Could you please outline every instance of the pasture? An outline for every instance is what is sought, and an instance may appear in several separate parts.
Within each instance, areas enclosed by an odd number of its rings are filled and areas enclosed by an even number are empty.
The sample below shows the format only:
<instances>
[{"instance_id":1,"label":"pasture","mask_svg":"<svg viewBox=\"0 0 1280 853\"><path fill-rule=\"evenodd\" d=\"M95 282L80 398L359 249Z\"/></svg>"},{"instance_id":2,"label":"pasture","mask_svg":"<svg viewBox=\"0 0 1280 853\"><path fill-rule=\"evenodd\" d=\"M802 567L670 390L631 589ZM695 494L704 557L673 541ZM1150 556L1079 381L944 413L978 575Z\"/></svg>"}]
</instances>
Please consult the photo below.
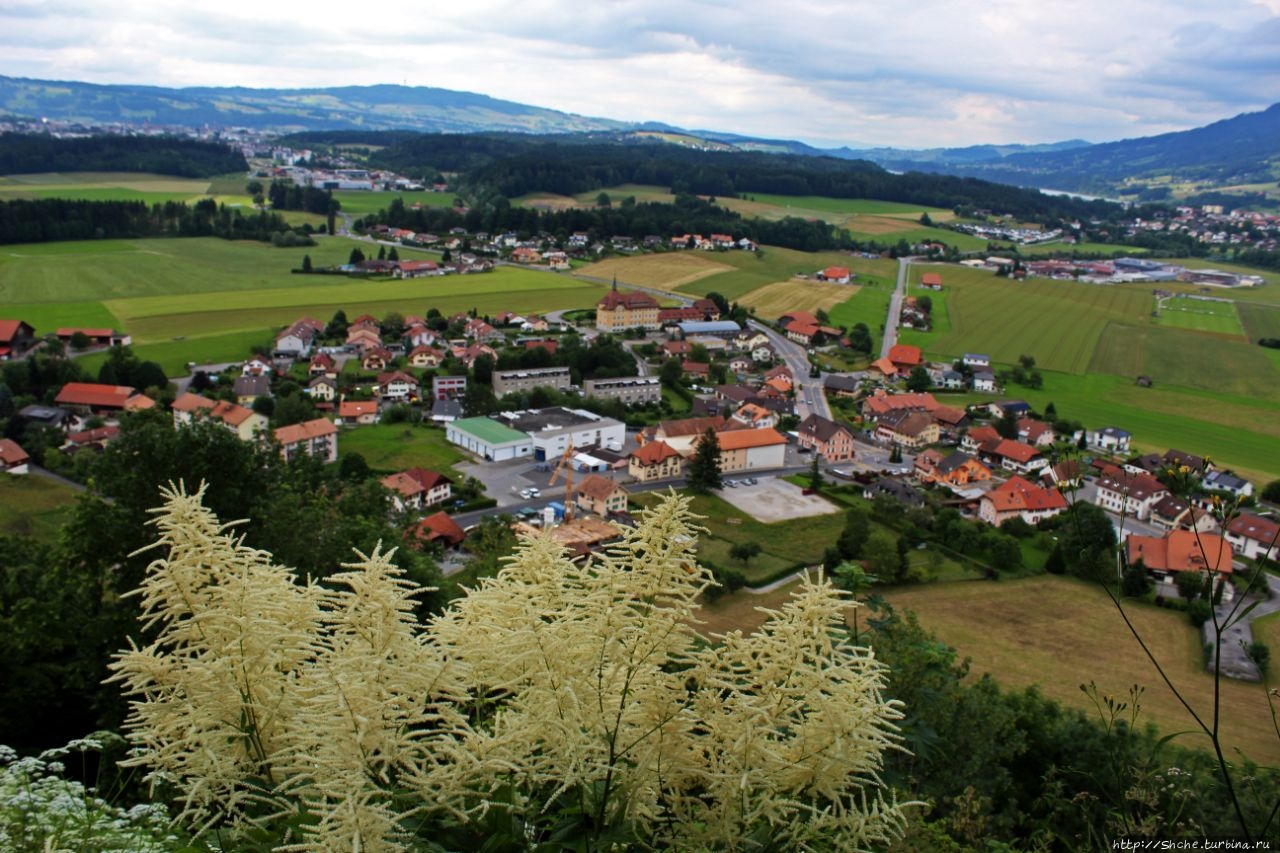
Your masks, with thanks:
<instances>
[{"instance_id":1,"label":"pasture","mask_svg":"<svg viewBox=\"0 0 1280 853\"><path fill-rule=\"evenodd\" d=\"M456 463L466 460L467 456L446 441L443 429L420 425L400 424L378 424L344 429L339 436L339 451L342 456L360 454L372 470L380 474L392 473L414 467L419 467L448 473ZM455 483L461 479L460 475L454 475Z\"/></svg>"},{"instance_id":2,"label":"pasture","mask_svg":"<svg viewBox=\"0 0 1280 853\"><path fill-rule=\"evenodd\" d=\"M48 544L55 543L59 533L70 516L76 500L77 492L68 486L36 475L16 476L6 474L0 477L0 536L29 537Z\"/></svg>"},{"instance_id":3,"label":"pasture","mask_svg":"<svg viewBox=\"0 0 1280 853\"><path fill-rule=\"evenodd\" d=\"M1249 340L1254 343L1263 338L1280 338L1280 307L1266 305L1255 303L1245 303L1241 302L1236 305L1244 330Z\"/></svg>"},{"instance_id":4,"label":"pasture","mask_svg":"<svg viewBox=\"0 0 1280 853\"><path fill-rule=\"evenodd\" d=\"M241 176L233 184L230 177L223 179L192 179L144 173L50 173L15 175L0 177L0 200L61 198L95 201L141 201L150 205L172 201L189 203L211 196L221 204L246 208L252 206L252 198L243 190L247 179Z\"/></svg>"},{"instance_id":5,"label":"pasture","mask_svg":"<svg viewBox=\"0 0 1280 853\"><path fill-rule=\"evenodd\" d=\"M612 258L586 265L575 271L574 276L602 281L612 281L615 277L621 285L638 286L667 291L675 291L686 285L707 277L733 271L735 267L718 262L722 253L711 253L691 251L680 251L654 254Z\"/></svg>"},{"instance_id":6,"label":"pasture","mask_svg":"<svg viewBox=\"0 0 1280 853\"><path fill-rule=\"evenodd\" d=\"M398 191L378 191L338 190L333 192L333 197L340 202L342 212L358 217L386 209L396 197L401 199L407 209L418 205L425 207L450 208L456 196L452 193L442 193L423 191L408 192Z\"/></svg>"},{"instance_id":7,"label":"pasture","mask_svg":"<svg viewBox=\"0 0 1280 853\"><path fill-rule=\"evenodd\" d=\"M1243 336L1244 332L1234 304L1230 302L1211 301L1188 295L1181 295L1157 300L1157 322L1162 326L1233 336Z\"/></svg>"}]
</instances>

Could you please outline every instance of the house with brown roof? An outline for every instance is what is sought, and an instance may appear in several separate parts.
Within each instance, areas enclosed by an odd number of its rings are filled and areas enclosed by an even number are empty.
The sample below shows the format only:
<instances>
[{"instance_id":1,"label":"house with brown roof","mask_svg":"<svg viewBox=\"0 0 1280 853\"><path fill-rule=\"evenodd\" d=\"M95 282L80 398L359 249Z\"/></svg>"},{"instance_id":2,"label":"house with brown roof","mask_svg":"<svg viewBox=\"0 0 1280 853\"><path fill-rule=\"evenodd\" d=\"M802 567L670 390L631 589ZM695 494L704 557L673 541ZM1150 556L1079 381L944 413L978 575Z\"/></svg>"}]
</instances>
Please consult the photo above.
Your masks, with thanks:
<instances>
[{"instance_id":1,"label":"house with brown roof","mask_svg":"<svg viewBox=\"0 0 1280 853\"><path fill-rule=\"evenodd\" d=\"M940 405L931 413L934 420L938 424L944 435L955 436L968 427L971 421L967 412L962 408Z\"/></svg>"},{"instance_id":2,"label":"house with brown roof","mask_svg":"<svg viewBox=\"0 0 1280 853\"><path fill-rule=\"evenodd\" d=\"M420 388L417 378L400 370L379 374L376 381L376 394L381 400L406 402L417 401L420 397Z\"/></svg>"},{"instance_id":3,"label":"house with brown roof","mask_svg":"<svg viewBox=\"0 0 1280 853\"><path fill-rule=\"evenodd\" d=\"M104 450L109 443L118 437L120 429L118 425L112 424L94 428L70 433L59 449L62 453L73 454L85 450L100 452Z\"/></svg>"},{"instance_id":4,"label":"house with brown roof","mask_svg":"<svg viewBox=\"0 0 1280 853\"><path fill-rule=\"evenodd\" d=\"M171 406L171 412L175 428L191 424L197 417L206 417L220 422L243 441L254 440L268 428L268 420L265 416L239 404L219 400L215 401L198 394L187 392L178 397Z\"/></svg>"},{"instance_id":5,"label":"house with brown roof","mask_svg":"<svg viewBox=\"0 0 1280 853\"><path fill-rule=\"evenodd\" d=\"M916 456L914 464L914 475L923 483L939 483L954 487L963 487L972 483L990 481L992 472L982 461L975 457L958 450L945 455L940 451L932 448L922 452Z\"/></svg>"},{"instance_id":6,"label":"house with brown roof","mask_svg":"<svg viewBox=\"0 0 1280 853\"><path fill-rule=\"evenodd\" d=\"M11 439L5 438L0 438L0 471L14 475L28 474L29 456L23 448Z\"/></svg>"},{"instance_id":7,"label":"house with brown roof","mask_svg":"<svg viewBox=\"0 0 1280 853\"><path fill-rule=\"evenodd\" d=\"M270 378L266 375L238 376L233 382L232 389L237 401L241 405L251 406L258 397L272 397Z\"/></svg>"},{"instance_id":8,"label":"house with brown roof","mask_svg":"<svg viewBox=\"0 0 1280 853\"><path fill-rule=\"evenodd\" d=\"M593 473L585 477L575 485L575 499L578 509L606 518L613 513L625 512L628 504L628 493L618 484L608 477Z\"/></svg>"},{"instance_id":9,"label":"house with brown roof","mask_svg":"<svg viewBox=\"0 0 1280 853\"><path fill-rule=\"evenodd\" d=\"M886 413L878 419L874 437L880 441L901 446L905 448L918 448L938 442L940 435L940 428L926 412L899 410Z\"/></svg>"},{"instance_id":10,"label":"house with brown roof","mask_svg":"<svg viewBox=\"0 0 1280 853\"><path fill-rule=\"evenodd\" d=\"M361 367L367 371L385 371L393 360L393 355L388 349L382 346L372 347L365 351L361 358Z\"/></svg>"},{"instance_id":11,"label":"house with brown roof","mask_svg":"<svg viewBox=\"0 0 1280 853\"><path fill-rule=\"evenodd\" d=\"M726 420L725 416L718 416L699 417L662 421L649 432L641 433L641 440L646 443L653 440L664 442L686 458L692 454L697 441L708 428L718 433L726 430Z\"/></svg>"},{"instance_id":12,"label":"house with brown roof","mask_svg":"<svg viewBox=\"0 0 1280 853\"><path fill-rule=\"evenodd\" d=\"M1055 489L1047 489L1030 482L1019 476L1014 477L983 495L979 503L979 517L990 525L998 526L1012 518L1019 517L1033 525L1044 519L1057 515L1067 509L1067 502L1064 496Z\"/></svg>"},{"instance_id":13,"label":"house with brown roof","mask_svg":"<svg viewBox=\"0 0 1280 853\"><path fill-rule=\"evenodd\" d=\"M816 414L809 414L797 427L797 445L817 453L826 461L830 463L849 461L855 458L854 440L852 431L844 425Z\"/></svg>"},{"instance_id":14,"label":"house with brown roof","mask_svg":"<svg viewBox=\"0 0 1280 853\"><path fill-rule=\"evenodd\" d=\"M630 454L628 461L628 474L639 482L645 483L657 480L670 479L682 476L685 461L683 456L666 442L659 440L653 440L646 443Z\"/></svg>"},{"instance_id":15,"label":"house with brown roof","mask_svg":"<svg viewBox=\"0 0 1280 853\"><path fill-rule=\"evenodd\" d=\"M25 321L16 319L0 319L0 362L20 355L35 344L34 327Z\"/></svg>"},{"instance_id":16,"label":"house with brown roof","mask_svg":"<svg viewBox=\"0 0 1280 853\"><path fill-rule=\"evenodd\" d=\"M308 368L308 373L309 377L326 376L336 379L339 372L336 362L333 357L326 353L319 353L311 358Z\"/></svg>"},{"instance_id":17,"label":"house with brown roof","mask_svg":"<svg viewBox=\"0 0 1280 853\"><path fill-rule=\"evenodd\" d=\"M731 418L753 429L776 427L777 419L775 412L754 402L747 402L734 411Z\"/></svg>"},{"instance_id":18,"label":"house with brown roof","mask_svg":"<svg viewBox=\"0 0 1280 853\"><path fill-rule=\"evenodd\" d=\"M1277 559L1280 552L1280 526L1275 519L1248 513L1242 513L1229 522L1224 533L1226 540L1237 554L1256 560L1262 557Z\"/></svg>"},{"instance_id":19,"label":"house with brown roof","mask_svg":"<svg viewBox=\"0 0 1280 853\"><path fill-rule=\"evenodd\" d=\"M439 542L443 547L455 548L462 544L466 537L465 531L446 513L441 511L420 520L410 531L407 535L410 541L418 544Z\"/></svg>"},{"instance_id":20,"label":"house with brown roof","mask_svg":"<svg viewBox=\"0 0 1280 853\"><path fill-rule=\"evenodd\" d=\"M938 273L931 273L924 273L921 278L921 286L928 289L939 290L943 289L943 283L942 276Z\"/></svg>"},{"instance_id":21,"label":"house with brown roof","mask_svg":"<svg viewBox=\"0 0 1280 853\"><path fill-rule=\"evenodd\" d=\"M937 409L939 404L931 393L912 393L888 394L882 389L878 389L875 393L865 398L862 405L862 415L865 420L876 421L888 412L907 411L916 411L930 413Z\"/></svg>"},{"instance_id":22,"label":"house with brown roof","mask_svg":"<svg viewBox=\"0 0 1280 853\"><path fill-rule=\"evenodd\" d=\"M820 281L843 284L848 284L851 278L849 267L833 266L824 269L818 272L815 277Z\"/></svg>"},{"instance_id":23,"label":"house with brown roof","mask_svg":"<svg viewBox=\"0 0 1280 853\"><path fill-rule=\"evenodd\" d=\"M642 291L619 292L615 279L612 289L596 304L596 327L602 331L620 331L631 328L658 329L660 325L658 318L659 305L657 299Z\"/></svg>"},{"instance_id":24,"label":"house with brown roof","mask_svg":"<svg viewBox=\"0 0 1280 853\"><path fill-rule=\"evenodd\" d=\"M379 405L377 401L365 401L343 400L338 405L338 425L346 426L365 425L372 425L378 423L379 417Z\"/></svg>"},{"instance_id":25,"label":"house with brown roof","mask_svg":"<svg viewBox=\"0 0 1280 853\"><path fill-rule=\"evenodd\" d=\"M1002 438L992 449L984 445L979 451L993 462L997 461L1003 469L1022 474L1029 474L1047 466L1048 461L1040 452L1038 448L1020 442Z\"/></svg>"},{"instance_id":26,"label":"house with brown roof","mask_svg":"<svg viewBox=\"0 0 1280 853\"><path fill-rule=\"evenodd\" d=\"M112 415L120 412L154 408L156 402L132 387L91 383L72 382L64 385L55 398L55 404L71 410L89 414Z\"/></svg>"},{"instance_id":27,"label":"house with brown roof","mask_svg":"<svg viewBox=\"0 0 1280 853\"><path fill-rule=\"evenodd\" d=\"M59 327L55 332L55 336L67 347L71 346L72 339L81 334L88 342L89 347L129 346L132 342L131 336L108 327Z\"/></svg>"},{"instance_id":28,"label":"house with brown roof","mask_svg":"<svg viewBox=\"0 0 1280 853\"><path fill-rule=\"evenodd\" d=\"M424 345L415 347L409 354L408 359L410 365L417 368L434 368L439 366L445 358L444 353L433 347Z\"/></svg>"},{"instance_id":29,"label":"house with brown roof","mask_svg":"<svg viewBox=\"0 0 1280 853\"><path fill-rule=\"evenodd\" d=\"M923 363L922 353L918 346L903 344L897 344L891 347L887 356L889 360L900 372L909 373L914 367L919 366Z\"/></svg>"},{"instance_id":30,"label":"house with brown roof","mask_svg":"<svg viewBox=\"0 0 1280 853\"><path fill-rule=\"evenodd\" d=\"M307 394L314 400L331 403L338 397L338 386L335 378L324 375L319 375L311 379L307 388Z\"/></svg>"},{"instance_id":31,"label":"house with brown roof","mask_svg":"<svg viewBox=\"0 0 1280 853\"><path fill-rule=\"evenodd\" d=\"M989 425L982 425L969 430L961 440L959 448L970 453L977 453L985 447L995 447L1003 438L995 428Z\"/></svg>"},{"instance_id":32,"label":"house with brown roof","mask_svg":"<svg viewBox=\"0 0 1280 853\"><path fill-rule=\"evenodd\" d=\"M338 453L338 431L333 422L323 418L319 418L310 421L278 428L274 431L273 436L280 446L282 455L286 461L300 454L307 454L318 458L327 464L336 461Z\"/></svg>"},{"instance_id":33,"label":"house with brown roof","mask_svg":"<svg viewBox=\"0 0 1280 853\"><path fill-rule=\"evenodd\" d=\"M1042 447L1051 446L1056 440L1056 434L1051 424L1025 417L1016 422L1018 433L1018 440L1034 447Z\"/></svg>"},{"instance_id":34,"label":"house with brown roof","mask_svg":"<svg viewBox=\"0 0 1280 853\"><path fill-rule=\"evenodd\" d=\"M404 472L397 472L381 478L380 484L391 493L392 502L397 511L415 510L423 507L423 495L425 490L418 481Z\"/></svg>"},{"instance_id":35,"label":"house with brown roof","mask_svg":"<svg viewBox=\"0 0 1280 853\"><path fill-rule=\"evenodd\" d=\"M1215 583L1223 584L1223 600L1231 600L1233 588L1223 581L1233 571L1232 560L1234 555L1231 547L1223 537L1212 533L1201 533L1185 530L1173 530L1163 537L1130 534L1125 543L1128 564L1132 566L1141 561L1151 578L1158 584L1174 587L1178 574L1186 572L1200 573L1212 571L1218 574Z\"/></svg>"},{"instance_id":36,"label":"house with brown roof","mask_svg":"<svg viewBox=\"0 0 1280 853\"><path fill-rule=\"evenodd\" d=\"M1149 474L1128 472L1118 467L1104 464L1096 481L1095 503L1107 511L1144 521L1148 519L1152 506L1170 493L1165 485Z\"/></svg>"}]
</instances>

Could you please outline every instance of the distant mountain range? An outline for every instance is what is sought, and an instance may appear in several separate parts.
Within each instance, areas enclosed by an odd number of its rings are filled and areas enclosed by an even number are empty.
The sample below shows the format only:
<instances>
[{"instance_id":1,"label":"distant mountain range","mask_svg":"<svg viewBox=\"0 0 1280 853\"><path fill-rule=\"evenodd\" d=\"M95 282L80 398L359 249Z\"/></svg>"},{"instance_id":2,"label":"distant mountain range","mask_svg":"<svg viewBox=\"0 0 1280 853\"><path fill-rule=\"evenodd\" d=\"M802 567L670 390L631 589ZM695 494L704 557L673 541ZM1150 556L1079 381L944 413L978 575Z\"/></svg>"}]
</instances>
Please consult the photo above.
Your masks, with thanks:
<instances>
[{"instance_id":1,"label":"distant mountain range","mask_svg":"<svg viewBox=\"0 0 1280 853\"><path fill-rule=\"evenodd\" d=\"M398 129L428 133L516 132L537 134L596 133L610 138L729 151L749 151L868 160L892 170L936 172L1018 185L1088 193L1157 199L1170 196L1172 182L1196 182L1198 190L1238 185L1274 184L1280 176L1280 103L1258 113L1244 114L1192 130L1100 144L1074 140L1042 145L990 145L921 150L848 146L837 149L819 149L797 141L757 138L710 130L689 131L658 123L636 123L589 117L446 89L384 85L303 89L175 88L50 81L0 76L0 115L96 124L121 123L184 126L238 127L285 132L313 130Z\"/></svg>"}]
</instances>

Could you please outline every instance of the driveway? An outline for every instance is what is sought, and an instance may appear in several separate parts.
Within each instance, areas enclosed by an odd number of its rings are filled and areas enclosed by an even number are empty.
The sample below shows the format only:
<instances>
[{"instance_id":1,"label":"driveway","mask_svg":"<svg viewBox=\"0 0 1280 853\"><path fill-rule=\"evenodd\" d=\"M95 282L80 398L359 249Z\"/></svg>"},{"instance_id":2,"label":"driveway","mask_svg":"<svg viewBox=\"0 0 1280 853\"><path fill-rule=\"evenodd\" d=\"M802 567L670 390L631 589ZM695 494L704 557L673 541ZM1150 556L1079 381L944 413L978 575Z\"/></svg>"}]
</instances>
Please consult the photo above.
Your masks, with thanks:
<instances>
[{"instance_id":1,"label":"driveway","mask_svg":"<svg viewBox=\"0 0 1280 853\"><path fill-rule=\"evenodd\" d=\"M1202 629L1203 642L1209 646L1220 641L1220 672L1227 677L1250 681L1261 681L1261 675L1255 663L1248 657L1247 650L1253 639L1251 624L1253 620L1280 610L1280 579L1270 574L1263 574L1270 589L1271 597L1264 600L1261 596L1251 595L1242 600L1219 604L1215 609L1216 620L1219 625L1226 624L1252 602L1259 602L1251 612L1228 626L1218 639L1212 619L1205 623ZM1214 661L1210 658L1205 667L1210 672L1214 672Z\"/></svg>"}]
</instances>

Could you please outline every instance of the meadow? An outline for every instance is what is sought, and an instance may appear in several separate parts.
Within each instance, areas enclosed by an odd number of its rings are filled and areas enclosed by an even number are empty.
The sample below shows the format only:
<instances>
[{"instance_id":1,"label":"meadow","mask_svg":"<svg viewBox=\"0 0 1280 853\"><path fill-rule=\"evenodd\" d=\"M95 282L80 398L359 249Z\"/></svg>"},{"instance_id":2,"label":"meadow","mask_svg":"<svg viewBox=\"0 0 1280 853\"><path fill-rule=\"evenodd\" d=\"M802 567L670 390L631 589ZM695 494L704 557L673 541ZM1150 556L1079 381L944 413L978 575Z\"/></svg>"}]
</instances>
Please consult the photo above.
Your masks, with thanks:
<instances>
[{"instance_id":1,"label":"meadow","mask_svg":"<svg viewBox=\"0 0 1280 853\"><path fill-rule=\"evenodd\" d=\"M20 476L4 475L0 477L0 536L29 537L44 543L54 544L64 524L69 520L77 494L72 488L55 481L33 475Z\"/></svg>"},{"instance_id":2,"label":"meadow","mask_svg":"<svg viewBox=\"0 0 1280 853\"><path fill-rule=\"evenodd\" d=\"M1156 321L1158 325L1231 336L1243 336L1244 332L1234 303L1228 302L1207 301L1186 296L1174 296L1160 301Z\"/></svg>"},{"instance_id":3,"label":"meadow","mask_svg":"<svg viewBox=\"0 0 1280 853\"><path fill-rule=\"evenodd\" d=\"M1096 683L1100 693L1125 701L1131 684L1143 686L1140 721L1155 723L1164 734L1189 731L1193 724L1128 631L1114 605L1100 588L1067 577L1044 575L1022 579L944 583L876 590L894 609L915 611L924 627L971 661L971 680L990 672L1002 686L1014 689L1036 685L1045 695L1092 715L1097 709L1079 686ZM1214 680L1203 671L1198 634L1183 615L1147 605L1125 604L1126 611L1180 690L1201 716L1210 713ZM1252 760L1273 764L1280 760L1280 740L1275 735L1263 686L1226 679L1222 680L1223 736L1230 756L1237 748ZM765 617L760 608L778 609L797 587L795 582L765 595L741 591L703 607L701 630L710 635L740 628L746 632L762 626ZM1201 735L1183 734L1176 741L1185 748L1209 749L1208 739ZM864 610L859 620L865 629L868 612Z\"/></svg>"},{"instance_id":4,"label":"meadow","mask_svg":"<svg viewBox=\"0 0 1280 853\"><path fill-rule=\"evenodd\" d=\"M269 343L275 331L305 314L326 320L341 308L351 316L367 312L379 317L388 312L423 313L432 306L447 314L475 309L481 314L591 306L601 293L601 286L564 275L507 267L485 274L425 278L408 281L291 274L307 254L317 268L346 262L354 241L323 237L317 246L304 249L276 249L263 244L210 239L114 241L0 247L0 310L7 316L23 317L42 334L64 325L110 326L134 335L134 350L140 358L156 360L171 376L185 372L186 363L243 359L251 345Z\"/></svg>"}]
</instances>

